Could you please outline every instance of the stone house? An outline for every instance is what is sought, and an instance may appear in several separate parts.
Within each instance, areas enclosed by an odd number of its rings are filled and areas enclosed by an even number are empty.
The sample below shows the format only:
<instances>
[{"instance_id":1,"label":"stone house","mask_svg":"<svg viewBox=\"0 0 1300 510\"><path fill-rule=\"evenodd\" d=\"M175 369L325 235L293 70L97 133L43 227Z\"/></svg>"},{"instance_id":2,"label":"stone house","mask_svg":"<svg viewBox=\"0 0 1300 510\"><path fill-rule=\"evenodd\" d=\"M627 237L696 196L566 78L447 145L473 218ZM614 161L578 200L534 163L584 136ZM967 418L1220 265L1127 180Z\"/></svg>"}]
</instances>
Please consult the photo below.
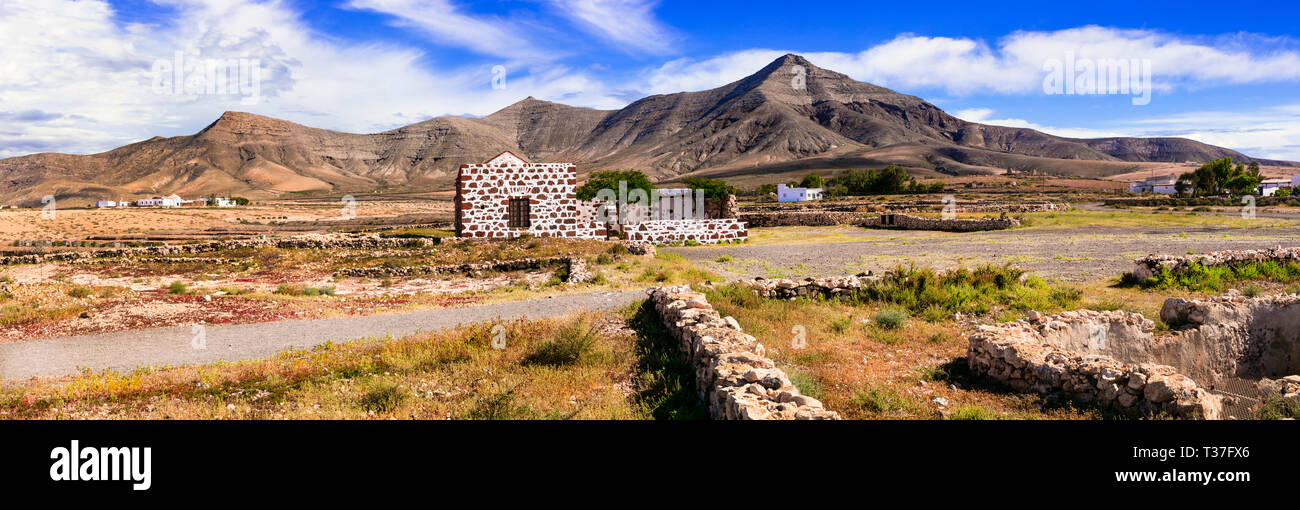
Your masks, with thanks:
<instances>
[{"instance_id":1,"label":"stone house","mask_svg":"<svg viewBox=\"0 0 1300 510\"><path fill-rule=\"evenodd\" d=\"M657 202L654 207L663 209L642 211L661 214L629 215L637 218L617 224L617 207L614 203L580 202L576 197L577 178L575 165L566 163L530 163L510 152L504 152L482 164L460 166L454 203L456 234L462 238L512 238L524 235L589 239L605 239L611 236L611 227L620 229L619 235L627 240L657 243L694 241L704 244L745 240L747 236L746 224L735 219L703 219L703 212L695 214L696 205L687 203L692 190L672 190L667 193L670 199ZM717 205L717 209L734 210L733 200L727 206Z\"/></svg>"},{"instance_id":2,"label":"stone house","mask_svg":"<svg viewBox=\"0 0 1300 510\"><path fill-rule=\"evenodd\" d=\"M527 234L532 236L601 239L607 237L605 228L596 224L593 217L581 214L576 196L577 179L575 165L564 163L531 164L508 150L482 164L460 166L455 199L455 229L459 238L512 238Z\"/></svg>"}]
</instances>

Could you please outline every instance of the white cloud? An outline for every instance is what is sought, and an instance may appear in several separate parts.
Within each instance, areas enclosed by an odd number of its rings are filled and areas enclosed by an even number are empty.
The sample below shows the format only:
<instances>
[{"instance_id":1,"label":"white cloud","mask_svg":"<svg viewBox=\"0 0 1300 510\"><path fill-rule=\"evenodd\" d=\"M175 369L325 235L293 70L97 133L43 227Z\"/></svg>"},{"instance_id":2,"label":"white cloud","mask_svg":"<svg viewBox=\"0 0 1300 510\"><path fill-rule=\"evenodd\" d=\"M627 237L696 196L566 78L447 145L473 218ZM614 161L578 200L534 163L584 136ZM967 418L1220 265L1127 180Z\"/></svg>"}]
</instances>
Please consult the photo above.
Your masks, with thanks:
<instances>
[{"instance_id":1,"label":"white cloud","mask_svg":"<svg viewBox=\"0 0 1300 510\"><path fill-rule=\"evenodd\" d=\"M663 54L672 51L674 37L671 30L658 20L653 11L659 2L647 0L551 0L553 4L566 16L576 21L580 27L600 37L613 42L625 48L640 52L655 54Z\"/></svg>"},{"instance_id":2,"label":"white cloud","mask_svg":"<svg viewBox=\"0 0 1300 510\"><path fill-rule=\"evenodd\" d=\"M42 151L93 153L158 135L192 134L227 110L248 111L317 127L350 132L377 132L444 114L487 114L529 95L595 107L618 107L625 103L588 74L556 66L508 68L506 90L492 90L490 65L446 69L429 64L427 55L415 49L381 44L344 45L311 30L285 3L242 0L231 1L171 2L176 15L164 25L117 25L111 7L103 0L7 0L0 14L0 117L0 152L0 158ZM220 58L258 59L264 69L259 103L243 106L240 95L171 95L154 93L152 68L155 60L172 60L176 51L182 51L185 59Z\"/></svg>"},{"instance_id":3,"label":"white cloud","mask_svg":"<svg viewBox=\"0 0 1300 510\"><path fill-rule=\"evenodd\" d=\"M396 17L394 24L417 29L439 42L461 47L483 54L508 58L518 61L546 59L547 52L535 48L533 42L519 34L532 32L538 27L525 27L521 20L509 20L494 16L477 16L466 14L449 0L351 0L346 6L356 9L371 10Z\"/></svg>"},{"instance_id":4,"label":"white cloud","mask_svg":"<svg viewBox=\"0 0 1300 510\"><path fill-rule=\"evenodd\" d=\"M936 89L959 96L981 93L1010 94L1043 94L1044 66L1049 60L1086 59L1095 61L1105 59L1150 60L1155 88L1164 92L1177 87L1300 81L1300 54L1289 41L1249 35L1235 35L1203 40L1183 37L1152 30L1130 30L1093 26L1047 32L1017 31L998 40L995 45L971 38L932 37L906 34L860 52L814 52L802 54L818 66L844 73L856 79L895 89ZM751 49L703 59L680 59L652 71L648 77L653 91L661 92L675 84L687 84L692 91L725 85L754 71L756 62L764 64L789 51Z\"/></svg>"}]
</instances>

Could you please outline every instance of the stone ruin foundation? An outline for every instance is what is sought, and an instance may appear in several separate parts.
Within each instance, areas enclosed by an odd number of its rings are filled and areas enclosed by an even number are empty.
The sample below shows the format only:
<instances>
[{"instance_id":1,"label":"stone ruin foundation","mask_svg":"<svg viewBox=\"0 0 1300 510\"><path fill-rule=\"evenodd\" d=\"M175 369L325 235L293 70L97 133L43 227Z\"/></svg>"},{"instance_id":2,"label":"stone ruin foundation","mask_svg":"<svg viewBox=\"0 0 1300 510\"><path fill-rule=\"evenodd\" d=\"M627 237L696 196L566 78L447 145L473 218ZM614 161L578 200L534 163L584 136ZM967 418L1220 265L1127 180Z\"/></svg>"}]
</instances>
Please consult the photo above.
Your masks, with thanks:
<instances>
[{"instance_id":1,"label":"stone ruin foundation","mask_svg":"<svg viewBox=\"0 0 1300 510\"><path fill-rule=\"evenodd\" d=\"M801 394L787 376L765 353L764 347L752 336L744 333L734 318L721 316L706 300L704 295L685 286L648 288L650 300L667 330L679 343L681 350L694 369L700 398L714 420L839 420L839 414L824 408L818 400Z\"/></svg>"},{"instance_id":2,"label":"stone ruin foundation","mask_svg":"<svg viewBox=\"0 0 1300 510\"><path fill-rule=\"evenodd\" d=\"M995 379L1019 390L1062 395L1107 406L1184 418L1251 418L1262 399L1276 397L1300 402L1300 295L1282 295L1247 298L1232 290L1226 295L1204 299L1169 298L1162 307L1161 318L1173 331L1154 335L1154 323L1140 314L1116 311L1103 312L1084 310L1046 316L1031 312L1029 320L982 327L969 338L968 363L973 372Z\"/></svg>"}]
</instances>

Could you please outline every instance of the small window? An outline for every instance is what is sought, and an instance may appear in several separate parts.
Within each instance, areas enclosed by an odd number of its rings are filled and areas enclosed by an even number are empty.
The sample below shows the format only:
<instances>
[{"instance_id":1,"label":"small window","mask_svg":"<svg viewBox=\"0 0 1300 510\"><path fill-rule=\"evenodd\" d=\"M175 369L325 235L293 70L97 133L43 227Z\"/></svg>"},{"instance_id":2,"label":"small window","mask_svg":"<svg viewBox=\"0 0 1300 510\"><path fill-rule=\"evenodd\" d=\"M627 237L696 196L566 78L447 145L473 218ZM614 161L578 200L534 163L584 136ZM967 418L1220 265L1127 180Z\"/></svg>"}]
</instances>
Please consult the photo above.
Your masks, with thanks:
<instances>
[{"instance_id":1,"label":"small window","mask_svg":"<svg viewBox=\"0 0 1300 510\"><path fill-rule=\"evenodd\" d=\"M527 228L531 227L530 212L530 200L527 198L510 198L508 204L508 227L513 228Z\"/></svg>"}]
</instances>

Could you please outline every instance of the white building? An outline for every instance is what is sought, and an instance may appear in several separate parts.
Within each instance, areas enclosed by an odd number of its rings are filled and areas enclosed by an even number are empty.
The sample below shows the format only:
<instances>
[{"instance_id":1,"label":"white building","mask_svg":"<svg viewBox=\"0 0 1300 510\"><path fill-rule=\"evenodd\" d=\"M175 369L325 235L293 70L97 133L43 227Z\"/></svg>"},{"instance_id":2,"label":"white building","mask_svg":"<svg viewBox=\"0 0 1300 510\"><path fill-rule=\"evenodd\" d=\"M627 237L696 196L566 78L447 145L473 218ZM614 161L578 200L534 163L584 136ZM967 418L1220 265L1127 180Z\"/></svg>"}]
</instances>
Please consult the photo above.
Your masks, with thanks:
<instances>
[{"instance_id":1,"label":"white building","mask_svg":"<svg viewBox=\"0 0 1300 510\"><path fill-rule=\"evenodd\" d=\"M1129 183L1129 191L1132 193L1147 193L1170 194L1175 194L1176 190L1175 186L1177 181L1177 176L1173 175L1154 177L1143 181L1133 182Z\"/></svg>"},{"instance_id":2,"label":"white building","mask_svg":"<svg viewBox=\"0 0 1300 510\"><path fill-rule=\"evenodd\" d=\"M160 206L165 207L179 207L183 205L184 201L181 197L175 194L174 194L161 198Z\"/></svg>"},{"instance_id":3,"label":"white building","mask_svg":"<svg viewBox=\"0 0 1300 510\"><path fill-rule=\"evenodd\" d=\"M1288 187L1294 187L1294 182L1299 177L1285 178L1287 177L1266 179L1261 182L1260 189L1260 195L1264 197L1271 196L1276 193L1277 189Z\"/></svg>"},{"instance_id":4,"label":"white building","mask_svg":"<svg viewBox=\"0 0 1300 510\"><path fill-rule=\"evenodd\" d=\"M777 184L777 194L778 202L795 202L817 200L822 199L823 191L821 188L795 188L789 187L784 184Z\"/></svg>"},{"instance_id":5,"label":"white building","mask_svg":"<svg viewBox=\"0 0 1300 510\"><path fill-rule=\"evenodd\" d=\"M96 208L111 208L119 206L116 201L106 200L100 200L96 202Z\"/></svg>"},{"instance_id":6,"label":"white building","mask_svg":"<svg viewBox=\"0 0 1300 510\"><path fill-rule=\"evenodd\" d=\"M151 207L158 206L162 204L163 198L159 197L154 197L150 198L140 199L135 202L138 207Z\"/></svg>"},{"instance_id":7,"label":"white building","mask_svg":"<svg viewBox=\"0 0 1300 510\"><path fill-rule=\"evenodd\" d=\"M210 205L214 205L218 207L233 207L236 205L235 201L229 198L219 197L215 197Z\"/></svg>"}]
</instances>

